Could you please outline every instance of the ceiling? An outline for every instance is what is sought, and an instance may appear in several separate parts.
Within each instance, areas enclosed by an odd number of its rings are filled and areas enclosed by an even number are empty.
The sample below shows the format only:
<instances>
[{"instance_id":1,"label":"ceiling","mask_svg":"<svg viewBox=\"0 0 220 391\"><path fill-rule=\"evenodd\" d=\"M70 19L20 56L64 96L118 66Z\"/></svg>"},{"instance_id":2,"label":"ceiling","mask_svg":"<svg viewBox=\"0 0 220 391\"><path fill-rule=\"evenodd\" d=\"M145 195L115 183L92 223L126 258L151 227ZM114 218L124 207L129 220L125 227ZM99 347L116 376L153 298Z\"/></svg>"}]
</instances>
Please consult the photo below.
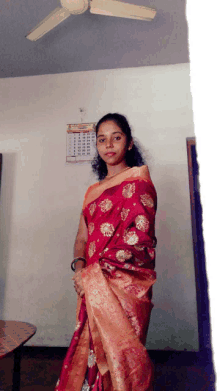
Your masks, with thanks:
<instances>
[{"instance_id":1,"label":"ceiling","mask_svg":"<svg viewBox=\"0 0 220 391\"><path fill-rule=\"evenodd\" d=\"M59 5L58 0L21 0L17 1L9 0L1 0L0 9L0 74L0 78L72 72L105 69L185 63L189 61L188 44L188 31L185 13L185 0L127 0L127 2L144 6L150 6L157 9L157 14L154 20L150 22L130 19L126 19L90 14L89 10L80 15L72 15L53 30L37 41L33 42L26 39L25 35Z\"/></svg>"}]
</instances>

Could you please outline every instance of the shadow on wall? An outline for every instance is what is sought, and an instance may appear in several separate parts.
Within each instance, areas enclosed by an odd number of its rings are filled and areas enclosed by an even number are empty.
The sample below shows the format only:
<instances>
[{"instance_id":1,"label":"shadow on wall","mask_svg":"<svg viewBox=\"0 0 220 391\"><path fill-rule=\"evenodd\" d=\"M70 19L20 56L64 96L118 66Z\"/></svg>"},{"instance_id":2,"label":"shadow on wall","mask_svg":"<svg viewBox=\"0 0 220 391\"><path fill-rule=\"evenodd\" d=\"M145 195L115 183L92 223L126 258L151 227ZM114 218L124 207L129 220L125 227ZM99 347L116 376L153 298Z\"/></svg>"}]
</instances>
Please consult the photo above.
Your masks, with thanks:
<instances>
[{"instance_id":1,"label":"shadow on wall","mask_svg":"<svg viewBox=\"0 0 220 391\"><path fill-rule=\"evenodd\" d=\"M148 349L155 349L159 342L160 349L169 350L174 349L180 351L198 351L198 324L196 302L196 292L194 274L192 262L193 256L189 197L184 197L188 190L188 183L184 180L177 180L183 177L184 171L180 165L172 166L166 166L166 171L156 186L158 197L158 211L156 219L156 235L158 238L158 243L156 255L156 262L157 282L153 290L153 302L156 306L153 308L147 341L147 345Z\"/></svg>"},{"instance_id":2,"label":"shadow on wall","mask_svg":"<svg viewBox=\"0 0 220 391\"><path fill-rule=\"evenodd\" d=\"M154 307L153 311L153 315L151 321L149 330L152 332L148 336L146 344L146 348L149 350L160 350L179 351L198 352L198 336L195 330L195 326L190 324L191 323L182 319L176 319L174 311L170 313L163 309ZM158 342L160 346L159 349L157 348Z\"/></svg>"},{"instance_id":3,"label":"shadow on wall","mask_svg":"<svg viewBox=\"0 0 220 391\"><path fill-rule=\"evenodd\" d=\"M12 208L14 195L15 177L16 153L3 153L2 156L1 184L0 203L0 230L1 234L0 241L0 300L0 318L4 320L4 307L5 293L7 277L7 267L9 262L10 252L11 233L12 213Z\"/></svg>"}]
</instances>

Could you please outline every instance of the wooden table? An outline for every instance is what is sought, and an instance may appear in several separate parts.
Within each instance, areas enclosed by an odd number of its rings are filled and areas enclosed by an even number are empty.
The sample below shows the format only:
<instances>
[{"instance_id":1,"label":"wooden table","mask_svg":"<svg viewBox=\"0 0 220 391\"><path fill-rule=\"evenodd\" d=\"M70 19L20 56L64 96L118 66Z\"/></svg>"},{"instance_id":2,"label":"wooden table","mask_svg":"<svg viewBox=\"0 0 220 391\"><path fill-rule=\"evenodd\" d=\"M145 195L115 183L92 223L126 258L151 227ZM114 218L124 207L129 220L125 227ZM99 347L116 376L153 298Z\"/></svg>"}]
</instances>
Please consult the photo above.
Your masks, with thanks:
<instances>
[{"instance_id":1,"label":"wooden table","mask_svg":"<svg viewBox=\"0 0 220 391\"><path fill-rule=\"evenodd\" d=\"M19 391L20 387L20 368L21 348L36 332L36 327L29 323L18 321L6 321L0 320L0 359L5 357L12 352L14 352L14 361L13 382L12 391Z\"/></svg>"}]
</instances>

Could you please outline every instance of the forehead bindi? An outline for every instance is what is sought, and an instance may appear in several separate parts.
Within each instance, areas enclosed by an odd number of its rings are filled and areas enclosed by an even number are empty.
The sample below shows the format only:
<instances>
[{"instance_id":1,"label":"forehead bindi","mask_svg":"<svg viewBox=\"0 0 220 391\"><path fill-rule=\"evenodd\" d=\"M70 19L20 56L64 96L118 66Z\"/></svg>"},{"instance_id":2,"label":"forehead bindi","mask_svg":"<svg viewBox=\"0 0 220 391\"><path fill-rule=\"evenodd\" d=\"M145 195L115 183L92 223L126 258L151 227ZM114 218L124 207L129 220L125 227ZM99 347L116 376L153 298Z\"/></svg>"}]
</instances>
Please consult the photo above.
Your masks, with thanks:
<instances>
[{"instance_id":1,"label":"forehead bindi","mask_svg":"<svg viewBox=\"0 0 220 391\"><path fill-rule=\"evenodd\" d=\"M98 134L97 132L97 137L105 136L109 136L117 134L123 135L124 134L119 126L113 121L107 121L103 123L99 126Z\"/></svg>"}]
</instances>

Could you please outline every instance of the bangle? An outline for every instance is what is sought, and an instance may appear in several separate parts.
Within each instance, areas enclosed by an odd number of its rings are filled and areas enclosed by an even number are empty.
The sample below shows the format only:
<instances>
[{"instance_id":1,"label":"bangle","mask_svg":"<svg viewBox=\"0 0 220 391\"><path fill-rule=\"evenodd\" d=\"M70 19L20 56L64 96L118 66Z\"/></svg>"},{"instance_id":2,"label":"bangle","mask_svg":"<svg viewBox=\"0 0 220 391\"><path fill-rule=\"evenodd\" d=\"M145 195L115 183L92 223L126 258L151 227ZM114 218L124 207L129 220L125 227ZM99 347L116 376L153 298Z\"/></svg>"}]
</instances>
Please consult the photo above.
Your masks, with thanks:
<instances>
[{"instance_id":1,"label":"bangle","mask_svg":"<svg viewBox=\"0 0 220 391\"><path fill-rule=\"evenodd\" d=\"M74 266L77 262L81 260L82 261L86 263L86 259L83 257L78 257L74 259L71 264L71 268L75 273L75 267Z\"/></svg>"}]
</instances>

